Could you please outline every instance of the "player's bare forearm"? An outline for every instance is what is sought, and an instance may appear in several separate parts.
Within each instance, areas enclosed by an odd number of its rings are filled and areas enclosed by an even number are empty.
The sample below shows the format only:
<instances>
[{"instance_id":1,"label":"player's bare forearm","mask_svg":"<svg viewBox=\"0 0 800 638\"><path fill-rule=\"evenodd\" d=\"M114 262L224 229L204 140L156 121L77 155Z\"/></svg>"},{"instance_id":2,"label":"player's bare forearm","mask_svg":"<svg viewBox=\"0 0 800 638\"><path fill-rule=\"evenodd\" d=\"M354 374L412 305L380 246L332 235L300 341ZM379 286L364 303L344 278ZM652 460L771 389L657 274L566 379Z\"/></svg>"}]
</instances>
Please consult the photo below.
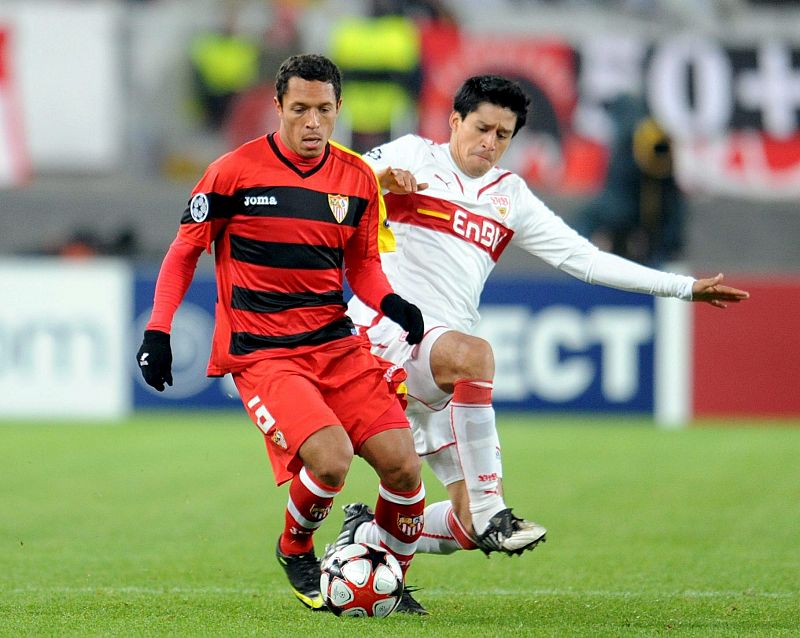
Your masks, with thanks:
<instances>
[{"instance_id":1,"label":"player's bare forearm","mask_svg":"<svg viewBox=\"0 0 800 638\"><path fill-rule=\"evenodd\" d=\"M738 303L749 298L749 292L721 284L725 276L721 273L713 277L700 279L696 280L692 288L693 297L692 301L708 303L719 308L726 308L729 303Z\"/></svg>"}]
</instances>

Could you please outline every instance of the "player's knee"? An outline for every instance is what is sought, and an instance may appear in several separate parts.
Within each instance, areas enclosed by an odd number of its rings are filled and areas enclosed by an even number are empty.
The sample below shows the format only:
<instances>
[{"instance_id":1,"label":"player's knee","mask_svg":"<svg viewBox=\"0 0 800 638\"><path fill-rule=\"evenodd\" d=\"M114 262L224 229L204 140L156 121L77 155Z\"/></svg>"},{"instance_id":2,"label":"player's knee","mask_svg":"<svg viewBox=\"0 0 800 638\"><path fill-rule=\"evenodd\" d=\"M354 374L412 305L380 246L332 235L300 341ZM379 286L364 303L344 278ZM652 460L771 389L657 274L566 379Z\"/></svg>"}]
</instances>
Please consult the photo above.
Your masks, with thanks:
<instances>
[{"instance_id":1,"label":"player's knee","mask_svg":"<svg viewBox=\"0 0 800 638\"><path fill-rule=\"evenodd\" d=\"M349 468L349 464L339 463L339 464L324 468L315 474L323 484L331 486L339 486L344 484Z\"/></svg>"},{"instance_id":2,"label":"player's knee","mask_svg":"<svg viewBox=\"0 0 800 638\"><path fill-rule=\"evenodd\" d=\"M416 454L412 454L404 458L398 460L380 469L379 473L382 483L389 489L395 491L412 491L420 484L421 478L421 462L419 458Z\"/></svg>"},{"instance_id":3,"label":"player's knee","mask_svg":"<svg viewBox=\"0 0 800 638\"><path fill-rule=\"evenodd\" d=\"M495 368L493 353L491 346L486 340L479 338L470 336L465 339L460 348L458 372L457 377L462 378L470 378L493 379Z\"/></svg>"},{"instance_id":4,"label":"player's knee","mask_svg":"<svg viewBox=\"0 0 800 638\"><path fill-rule=\"evenodd\" d=\"M332 486L339 486L344 484L353 456L351 451L344 449L332 454L328 457L317 458L311 463L306 462L306 466L317 479L325 485Z\"/></svg>"},{"instance_id":5,"label":"player's knee","mask_svg":"<svg viewBox=\"0 0 800 638\"><path fill-rule=\"evenodd\" d=\"M338 486L342 485L349 470L354 453L352 445L345 431L340 426L331 426L320 429L309 436L299 449L299 456L306 468L322 483L329 486Z\"/></svg>"}]
</instances>

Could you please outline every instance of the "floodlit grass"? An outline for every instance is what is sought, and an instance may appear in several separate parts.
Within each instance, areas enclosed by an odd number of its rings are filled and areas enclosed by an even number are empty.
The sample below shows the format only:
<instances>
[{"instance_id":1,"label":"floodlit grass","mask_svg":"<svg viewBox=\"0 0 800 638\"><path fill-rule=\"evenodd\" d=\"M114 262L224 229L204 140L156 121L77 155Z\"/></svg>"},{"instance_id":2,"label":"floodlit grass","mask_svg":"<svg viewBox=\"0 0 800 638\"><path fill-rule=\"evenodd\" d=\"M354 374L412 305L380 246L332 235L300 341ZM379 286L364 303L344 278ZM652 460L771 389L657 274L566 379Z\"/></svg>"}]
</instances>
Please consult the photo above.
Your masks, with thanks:
<instances>
[{"instance_id":1,"label":"floodlit grass","mask_svg":"<svg viewBox=\"0 0 800 638\"><path fill-rule=\"evenodd\" d=\"M240 412L142 415L124 424L7 424L0 426L0 636L388 636L410 638L421 636L797 636L800 628L800 423L707 424L677 432L658 431L646 421L504 415L501 421L507 500L517 512L547 525L549 542L518 559L464 552L447 557L418 556L408 577L432 615L424 618L393 616L384 620L347 620L305 611L291 596L272 552L282 523L287 490L273 485L261 437ZM370 469L359 459L337 504L374 499L376 483ZM317 536L319 549L335 536L342 519L338 506ZM443 498L444 490L427 474L428 502Z\"/></svg>"}]
</instances>

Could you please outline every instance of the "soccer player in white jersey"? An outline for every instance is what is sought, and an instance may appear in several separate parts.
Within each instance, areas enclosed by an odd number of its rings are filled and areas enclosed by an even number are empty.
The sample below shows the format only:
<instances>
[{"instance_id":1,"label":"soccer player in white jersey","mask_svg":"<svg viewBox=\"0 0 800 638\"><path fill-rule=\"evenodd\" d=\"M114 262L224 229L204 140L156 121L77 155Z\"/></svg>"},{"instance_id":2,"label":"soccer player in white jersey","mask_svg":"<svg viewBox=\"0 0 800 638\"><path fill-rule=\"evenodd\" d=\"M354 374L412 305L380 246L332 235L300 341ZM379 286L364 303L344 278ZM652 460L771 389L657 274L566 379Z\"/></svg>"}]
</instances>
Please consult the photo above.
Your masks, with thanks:
<instances>
[{"instance_id":1,"label":"soccer player in white jersey","mask_svg":"<svg viewBox=\"0 0 800 638\"><path fill-rule=\"evenodd\" d=\"M414 431L417 450L447 489L451 501L435 503L426 507L423 536L417 551L447 554L462 548L518 554L545 540L546 528L515 516L503 500L501 455L491 398L495 370L492 350L488 342L470 335L478 320L478 300L490 273L508 243L513 243L558 269L587 282L652 295L707 302L719 308L746 299L749 293L722 284L723 275L701 279L654 270L602 251L574 231L533 194L520 176L496 166L515 135L525 123L529 102L519 85L500 76L484 75L467 79L455 95L449 144L438 144L411 134L371 150L364 156L380 176L390 221L397 237L397 252L382 254L383 268L396 292L422 309L427 332L419 346L409 346L403 339L402 329L355 298L349 303L349 315L371 340L373 352L405 368L408 375L408 414ZM375 539L370 510L363 503L345 506L345 523L336 545Z\"/></svg>"}]
</instances>

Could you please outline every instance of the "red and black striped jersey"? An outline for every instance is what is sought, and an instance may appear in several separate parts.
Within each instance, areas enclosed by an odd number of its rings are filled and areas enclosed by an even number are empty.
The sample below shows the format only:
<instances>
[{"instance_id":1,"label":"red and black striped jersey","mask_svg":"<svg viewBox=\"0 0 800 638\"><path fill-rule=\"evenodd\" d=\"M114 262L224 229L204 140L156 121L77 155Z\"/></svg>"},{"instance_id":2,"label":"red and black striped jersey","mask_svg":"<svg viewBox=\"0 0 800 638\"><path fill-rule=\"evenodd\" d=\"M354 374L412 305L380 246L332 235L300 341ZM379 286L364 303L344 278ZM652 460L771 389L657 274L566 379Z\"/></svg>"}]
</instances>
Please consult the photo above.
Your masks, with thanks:
<instances>
[{"instance_id":1,"label":"red and black striped jersey","mask_svg":"<svg viewBox=\"0 0 800 638\"><path fill-rule=\"evenodd\" d=\"M242 369L252 361L298 347L318 345L355 334L343 299L343 277L345 271L350 285L359 296L376 309L391 288L381 269L379 254L379 230L384 247L394 242L385 220L385 209L375 173L358 155L331 141L318 164L304 171L282 153L273 134L248 142L212 163L194 189L177 234L180 240L215 251L217 288L216 323L208 374L215 376Z\"/></svg>"}]
</instances>

